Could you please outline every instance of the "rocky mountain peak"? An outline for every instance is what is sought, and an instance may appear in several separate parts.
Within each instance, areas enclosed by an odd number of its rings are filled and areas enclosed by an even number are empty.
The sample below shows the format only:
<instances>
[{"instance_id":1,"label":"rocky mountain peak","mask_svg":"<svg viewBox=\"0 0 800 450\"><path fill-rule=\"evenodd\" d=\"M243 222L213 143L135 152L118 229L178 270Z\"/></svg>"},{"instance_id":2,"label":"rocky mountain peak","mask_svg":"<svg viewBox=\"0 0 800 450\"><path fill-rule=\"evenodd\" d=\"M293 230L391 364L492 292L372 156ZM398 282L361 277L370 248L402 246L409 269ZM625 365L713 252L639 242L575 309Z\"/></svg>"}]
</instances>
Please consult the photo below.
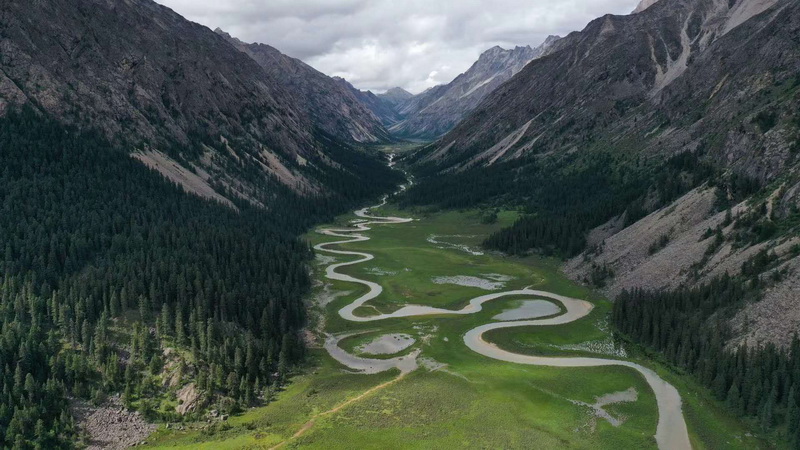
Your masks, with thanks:
<instances>
[{"instance_id":1,"label":"rocky mountain peak","mask_svg":"<svg viewBox=\"0 0 800 450\"><path fill-rule=\"evenodd\" d=\"M415 138L435 138L448 131L462 118L478 105L484 97L521 70L531 61L548 53L559 36L549 36L542 44L535 48L528 46L517 46L511 49L505 49L499 46L494 46L483 52L475 63L465 72L448 84L433 87L407 101L399 111L406 119L389 128L394 134Z\"/></svg>"},{"instance_id":2,"label":"rocky mountain peak","mask_svg":"<svg viewBox=\"0 0 800 450\"><path fill-rule=\"evenodd\" d=\"M413 96L414 95L400 87L395 87L386 91L385 96L392 96L404 98L409 98Z\"/></svg>"},{"instance_id":3,"label":"rocky mountain peak","mask_svg":"<svg viewBox=\"0 0 800 450\"><path fill-rule=\"evenodd\" d=\"M632 14L636 14L641 12L645 10L651 6L659 1L660 0L641 0L637 7L633 10Z\"/></svg>"}]
</instances>

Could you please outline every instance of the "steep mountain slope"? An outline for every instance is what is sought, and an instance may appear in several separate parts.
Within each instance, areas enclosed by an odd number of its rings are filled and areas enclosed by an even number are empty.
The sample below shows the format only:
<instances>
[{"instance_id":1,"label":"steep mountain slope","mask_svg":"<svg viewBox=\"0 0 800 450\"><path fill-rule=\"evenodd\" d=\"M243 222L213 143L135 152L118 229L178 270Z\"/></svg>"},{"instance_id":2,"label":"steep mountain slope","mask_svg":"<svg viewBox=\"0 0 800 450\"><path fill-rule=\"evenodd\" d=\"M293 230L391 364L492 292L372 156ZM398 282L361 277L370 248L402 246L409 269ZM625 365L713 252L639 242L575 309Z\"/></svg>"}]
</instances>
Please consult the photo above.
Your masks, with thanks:
<instances>
[{"instance_id":1,"label":"steep mountain slope","mask_svg":"<svg viewBox=\"0 0 800 450\"><path fill-rule=\"evenodd\" d=\"M521 70L530 61L546 53L558 37L551 36L539 47L533 48L526 46L507 50L500 47L494 47L484 52L474 64L464 73L458 76L450 83L432 88L399 104L399 112L405 119L389 129L399 136L418 138L435 138L448 131L468 113L474 109L484 97Z\"/></svg>"},{"instance_id":2,"label":"steep mountain slope","mask_svg":"<svg viewBox=\"0 0 800 450\"><path fill-rule=\"evenodd\" d=\"M752 345L763 341L787 346L792 334L769 331L800 328L800 303L789 301L786 294L797 282L797 245L800 180L798 157L800 129L800 3L786 0L661 0L632 16L605 16L557 42L550 54L533 62L485 99L478 109L448 134L410 158L423 182L409 193L409 203L432 202L453 206L498 202L524 205L531 214L487 242L493 247L521 253L533 248L572 257L566 268L574 278L605 288L611 296L634 288L670 289L707 283L727 273L770 286L763 298L774 306L746 306L742 313L753 323L737 326Z\"/></svg>"},{"instance_id":3,"label":"steep mountain slope","mask_svg":"<svg viewBox=\"0 0 800 450\"><path fill-rule=\"evenodd\" d=\"M283 54L273 47L263 44L247 44L231 36L220 29L215 29L216 33L223 37L234 46L251 57L262 67L269 77L270 85L280 86L294 95L297 107L319 127L329 134L340 139L364 143L388 141L390 135L370 109L360 102L352 90L301 61Z\"/></svg>"},{"instance_id":4,"label":"steep mountain slope","mask_svg":"<svg viewBox=\"0 0 800 450\"><path fill-rule=\"evenodd\" d=\"M386 97L387 94L377 95L369 91L362 91L356 88L345 79L338 77L333 78L347 89L367 108L377 117L380 119L384 126L389 127L400 121L401 117L396 106L395 100L392 96ZM404 91L409 97L412 95ZM396 101L403 101L398 99Z\"/></svg>"},{"instance_id":5,"label":"steep mountain slope","mask_svg":"<svg viewBox=\"0 0 800 450\"><path fill-rule=\"evenodd\" d=\"M443 167L463 168L511 160L546 152L566 152L595 145L602 139L613 139L613 145L644 139L658 144L642 150L673 153L696 148L702 138L718 130L723 137L729 128L737 128L729 120L738 113L752 113L753 103L744 106L737 98L759 102L770 90L769 84L794 79L797 49L791 33L796 5L783 1L764 16L748 22L748 27L740 27L744 20L775 4L776 0L741 0L737 2L718 0L660 1L643 12L629 16L606 16L592 22L581 33L573 33L555 44L550 55L533 62L511 81L492 93L479 108L428 152ZM740 160L732 154L725 164L734 164ZM758 167L747 164L746 171L758 171ZM756 133L756 140L761 141L764 133ZM752 143L743 153L753 149L758 144ZM436 152L448 146L449 152Z\"/></svg>"},{"instance_id":6,"label":"steep mountain slope","mask_svg":"<svg viewBox=\"0 0 800 450\"><path fill-rule=\"evenodd\" d=\"M635 14L643 11L651 6L657 2L659 0L641 0L641 1L633 11L632 14Z\"/></svg>"},{"instance_id":7,"label":"steep mountain slope","mask_svg":"<svg viewBox=\"0 0 800 450\"><path fill-rule=\"evenodd\" d=\"M167 8L148 0L113 1L99 0L51 0L39 2L5 1L0 19L2 58L0 77L0 114L16 105L28 104L64 123L100 130L106 137L132 151L137 149L137 157L186 189L211 198L244 199L258 205L268 205L275 182L305 194L329 192L322 180L334 171L352 171L353 166L343 163L349 150L328 151L334 144L319 124L306 115L295 93L276 83L252 58L234 49L228 41L202 26L189 22Z\"/></svg>"}]
</instances>

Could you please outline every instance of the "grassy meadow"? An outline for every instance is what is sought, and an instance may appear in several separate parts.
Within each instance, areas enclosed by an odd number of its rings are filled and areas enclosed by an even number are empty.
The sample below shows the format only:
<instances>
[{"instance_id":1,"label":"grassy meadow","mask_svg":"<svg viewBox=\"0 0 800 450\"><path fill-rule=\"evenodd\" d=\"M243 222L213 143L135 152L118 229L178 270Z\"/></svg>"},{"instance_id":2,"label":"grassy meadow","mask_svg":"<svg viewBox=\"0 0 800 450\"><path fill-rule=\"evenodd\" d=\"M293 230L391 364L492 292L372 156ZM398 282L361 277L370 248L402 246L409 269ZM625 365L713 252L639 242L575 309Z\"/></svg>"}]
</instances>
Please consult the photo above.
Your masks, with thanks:
<instances>
[{"instance_id":1,"label":"grassy meadow","mask_svg":"<svg viewBox=\"0 0 800 450\"><path fill-rule=\"evenodd\" d=\"M183 430L162 428L149 439L148 446L162 448L289 448L573 448L588 449L657 448L654 437L658 417L655 399L641 375L622 367L554 368L519 365L492 360L467 350L461 338L468 329L492 321L494 315L519 304L524 297L499 299L485 304L480 314L396 319L359 324L341 319L336 311L367 290L359 285L323 279L324 269L333 259L320 255L313 268L318 281L311 303L325 292L348 292L324 306L312 306L316 312L309 327L318 333L359 332L339 343L347 352L385 333L403 333L415 337L416 343L400 355L419 349L426 365L398 379L399 371L365 375L350 372L319 348L312 349L310 359L272 403L216 424L185 424ZM503 275L509 277L502 290L528 287L589 300L596 306L588 317L567 325L494 330L486 338L517 353L618 357L625 354L606 326L610 303L599 295L566 279L559 271L559 262L535 257L513 258L492 254L474 254L483 238L495 229L512 223L517 213L510 211L499 213L497 223L483 224L481 211L399 211L387 205L377 215L412 216L419 220L405 224L376 225L368 233L372 240L343 245L339 248L373 253L376 259L339 271L384 285L383 294L355 312L362 315L391 312L409 303L461 309L471 298L491 292L480 288L433 282L438 277ZM730 417L712 397L688 378L638 356L631 359L655 369L683 394L684 412L693 446L698 449L766 447L746 425ZM624 422L616 428L585 406L601 395L635 388L638 400L604 406L605 411ZM310 232L306 237L313 244L340 239ZM341 227L356 217L344 215L336 221ZM399 355L381 355L373 358L391 358ZM335 409L350 399L351 404Z\"/></svg>"}]
</instances>

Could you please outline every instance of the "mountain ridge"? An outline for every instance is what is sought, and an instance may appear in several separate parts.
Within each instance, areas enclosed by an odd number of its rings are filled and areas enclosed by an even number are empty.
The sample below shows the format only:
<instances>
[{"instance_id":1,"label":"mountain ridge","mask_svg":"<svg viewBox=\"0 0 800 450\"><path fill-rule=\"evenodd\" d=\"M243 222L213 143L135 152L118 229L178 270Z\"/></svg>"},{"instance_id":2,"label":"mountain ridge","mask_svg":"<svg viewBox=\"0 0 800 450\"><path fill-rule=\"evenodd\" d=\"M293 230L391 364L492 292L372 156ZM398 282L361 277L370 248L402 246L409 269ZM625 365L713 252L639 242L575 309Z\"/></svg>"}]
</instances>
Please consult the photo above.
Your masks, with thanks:
<instances>
[{"instance_id":1,"label":"mountain ridge","mask_svg":"<svg viewBox=\"0 0 800 450\"><path fill-rule=\"evenodd\" d=\"M433 87L398 104L400 114L404 120L391 126L389 131L398 136L419 139L432 139L446 133L471 111L491 92L518 72L531 61L549 52L554 43L558 41L559 36L549 36L542 44L535 48L528 46L518 46L512 49L505 49L495 46L483 52L475 63L466 71L449 83Z\"/></svg>"},{"instance_id":2,"label":"mountain ridge","mask_svg":"<svg viewBox=\"0 0 800 450\"><path fill-rule=\"evenodd\" d=\"M391 140L388 131L384 128L379 119L350 89L298 59L287 56L269 45L258 43L247 44L218 28L213 31L223 37L235 47L249 56L261 66L270 77L271 83L281 86L297 95L297 102L302 110L324 131L338 138L359 143L369 143L386 142Z\"/></svg>"}]
</instances>

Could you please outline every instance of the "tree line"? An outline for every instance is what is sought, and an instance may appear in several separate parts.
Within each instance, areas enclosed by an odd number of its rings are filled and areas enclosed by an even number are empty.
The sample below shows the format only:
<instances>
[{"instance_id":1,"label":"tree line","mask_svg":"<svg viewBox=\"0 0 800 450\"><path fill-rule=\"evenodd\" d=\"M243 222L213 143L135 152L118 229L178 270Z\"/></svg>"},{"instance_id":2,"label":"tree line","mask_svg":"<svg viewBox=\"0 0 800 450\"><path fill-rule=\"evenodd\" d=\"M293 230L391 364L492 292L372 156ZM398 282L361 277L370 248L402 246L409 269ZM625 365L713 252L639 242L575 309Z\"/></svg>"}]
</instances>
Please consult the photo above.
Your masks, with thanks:
<instances>
[{"instance_id":1,"label":"tree line","mask_svg":"<svg viewBox=\"0 0 800 450\"><path fill-rule=\"evenodd\" d=\"M400 199L403 205L431 205L443 208L465 208L483 205L521 208L523 215L515 224L491 235L484 243L486 247L514 254L522 254L534 249L544 254L571 257L586 249L586 235L592 229L619 215L625 214L625 225L629 225L657 208L667 204L693 188L715 177L716 171L702 159L702 151L679 154L656 166L654 161L635 160L608 152L592 151L563 156L557 161L534 156L523 160L472 168L440 176L432 164L415 168L415 174L422 179Z\"/></svg>"},{"instance_id":2,"label":"tree line","mask_svg":"<svg viewBox=\"0 0 800 450\"><path fill-rule=\"evenodd\" d=\"M621 293L613 305L612 320L617 329L630 340L663 355L670 364L691 374L735 414L755 421L763 431L782 434L792 449L800 449L800 339L795 334L788 349L780 349L771 344L750 348L746 346L728 347L728 340L732 334L727 321L741 306L759 298L759 290L751 283L726 275L699 287L664 291L633 290Z\"/></svg>"}]
</instances>

